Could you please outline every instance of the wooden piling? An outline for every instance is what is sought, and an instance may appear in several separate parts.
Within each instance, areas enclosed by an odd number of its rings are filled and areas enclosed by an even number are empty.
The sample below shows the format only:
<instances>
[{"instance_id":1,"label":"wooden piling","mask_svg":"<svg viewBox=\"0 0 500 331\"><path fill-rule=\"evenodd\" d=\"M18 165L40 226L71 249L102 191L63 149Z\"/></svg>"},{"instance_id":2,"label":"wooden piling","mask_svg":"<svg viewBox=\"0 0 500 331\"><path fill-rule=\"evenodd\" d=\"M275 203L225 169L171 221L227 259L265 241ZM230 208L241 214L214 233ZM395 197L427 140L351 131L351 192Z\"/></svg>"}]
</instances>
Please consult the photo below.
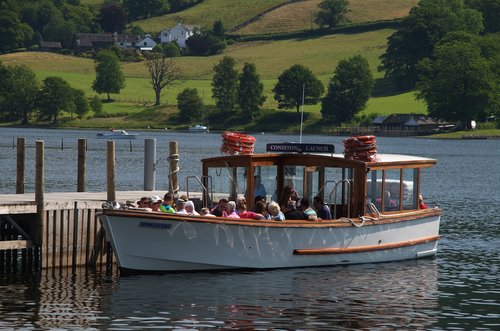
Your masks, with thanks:
<instances>
[{"instance_id":1,"label":"wooden piling","mask_svg":"<svg viewBox=\"0 0 500 331\"><path fill-rule=\"evenodd\" d=\"M175 140L174 142L169 142L169 177L168 175L169 182L168 187L170 192L176 196L179 190L178 180L179 164L178 166L179 161L178 144Z\"/></svg>"},{"instance_id":2,"label":"wooden piling","mask_svg":"<svg viewBox=\"0 0 500 331\"><path fill-rule=\"evenodd\" d=\"M86 139L80 138L82 139L78 139L78 153L77 186L77 192L85 192L86 176L86 156L87 144Z\"/></svg>"},{"instance_id":3,"label":"wooden piling","mask_svg":"<svg viewBox=\"0 0 500 331\"><path fill-rule=\"evenodd\" d=\"M35 269L38 269L42 267L41 262L41 250L43 242L44 226L46 218L44 196L44 141L38 140L36 142L36 158L35 181L35 198L37 207L37 211L33 241L34 241L34 247Z\"/></svg>"},{"instance_id":4,"label":"wooden piling","mask_svg":"<svg viewBox=\"0 0 500 331\"><path fill-rule=\"evenodd\" d=\"M17 140L17 165L16 170L17 168L16 185L16 194L23 194L24 192L25 180L25 138L23 137L18 137Z\"/></svg>"},{"instance_id":5,"label":"wooden piling","mask_svg":"<svg viewBox=\"0 0 500 331\"><path fill-rule=\"evenodd\" d=\"M108 140L107 143L107 201L112 202L116 201L115 180L115 142L112 140Z\"/></svg>"}]
</instances>

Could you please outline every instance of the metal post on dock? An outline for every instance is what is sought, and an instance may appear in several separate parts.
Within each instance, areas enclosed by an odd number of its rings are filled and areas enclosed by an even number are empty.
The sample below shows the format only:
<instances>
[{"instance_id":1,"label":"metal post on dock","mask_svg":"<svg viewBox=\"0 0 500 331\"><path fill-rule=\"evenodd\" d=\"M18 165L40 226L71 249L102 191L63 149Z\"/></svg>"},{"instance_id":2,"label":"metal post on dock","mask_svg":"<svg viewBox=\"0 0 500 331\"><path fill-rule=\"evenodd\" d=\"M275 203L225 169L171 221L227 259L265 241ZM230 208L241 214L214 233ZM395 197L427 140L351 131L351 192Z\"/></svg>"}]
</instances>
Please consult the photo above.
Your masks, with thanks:
<instances>
[{"instance_id":1,"label":"metal post on dock","mask_svg":"<svg viewBox=\"0 0 500 331\"><path fill-rule=\"evenodd\" d=\"M179 167L178 165L179 161L178 144L175 140L174 142L169 142L169 171L168 182L169 182L168 186L169 192L173 193L175 197L179 191L178 178Z\"/></svg>"},{"instance_id":2,"label":"metal post on dock","mask_svg":"<svg viewBox=\"0 0 500 331\"><path fill-rule=\"evenodd\" d=\"M107 202L113 202L116 200L115 183L115 142L112 140L108 140L107 143Z\"/></svg>"},{"instance_id":3,"label":"metal post on dock","mask_svg":"<svg viewBox=\"0 0 500 331\"><path fill-rule=\"evenodd\" d=\"M155 191L156 162L156 139L145 139L144 160L144 191Z\"/></svg>"},{"instance_id":4,"label":"metal post on dock","mask_svg":"<svg viewBox=\"0 0 500 331\"><path fill-rule=\"evenodd\" d=\"M25 138L23 137L18 137L17 140L17 165L16 188L16 194L23 194L24 192L25 180Z\"/></svg>"},{"instance_id":5,"label":"metal post on dock","mask_svg":"<svg viewBox=\"0 0 500 331\"><path fill-rule=\"evenodd\" d=\"M36 176L35 189L35 197L37 208L37 214L35 226L34 244L35 252L35 261L41 261L41 250L43 242L43 227L45 223L45 213L44 190L44 141L38 140L36 142L36 171L35 178ZM38 266L41 267L41 264Z\"/></svg>"},{"instance_id":6,"label":"metal post on dock","mask_svg":"<svg viewBox=\"0 0 500 331\"><path fill-rule=\"evenodd\" d=\"M86 176L86 153L87 143L86 139L82 138L81 138L79 139L78 140L78 150L77 181L77 192L85 192Z\"/></svg>"}]
</instances>

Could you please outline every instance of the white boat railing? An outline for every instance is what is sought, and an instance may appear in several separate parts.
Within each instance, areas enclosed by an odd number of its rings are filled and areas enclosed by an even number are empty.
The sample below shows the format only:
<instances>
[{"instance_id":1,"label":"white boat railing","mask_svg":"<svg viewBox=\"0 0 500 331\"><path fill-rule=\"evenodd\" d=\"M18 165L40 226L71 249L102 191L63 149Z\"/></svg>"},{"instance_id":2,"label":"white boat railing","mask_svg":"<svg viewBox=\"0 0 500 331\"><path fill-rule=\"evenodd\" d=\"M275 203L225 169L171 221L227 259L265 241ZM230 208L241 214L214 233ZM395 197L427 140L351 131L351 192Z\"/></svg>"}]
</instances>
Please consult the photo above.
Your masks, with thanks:
<instances>
[{"instance_id":1,"label":"white boat railing","mask_svg":"<svg viewBox=\"0 0 500 331\"><path fill-rule=\"evenodd\" d=\"M186 193L189 198L189 180L191 179L195 179L201 187L202 189L202 201L203 207L207 207L208 205L207 203L207 199L204 198L205 196L210 197L210 201L213 201L213 192L212 177L210 176L202 176L201 180L198 176L191 175L193 176L187 176L186 179ZM207 181L207 185L206 187L203 183L202 179L206 179ZM211 188L210 193L208 190L207 186Z\"/></svg>"}]
</instances>

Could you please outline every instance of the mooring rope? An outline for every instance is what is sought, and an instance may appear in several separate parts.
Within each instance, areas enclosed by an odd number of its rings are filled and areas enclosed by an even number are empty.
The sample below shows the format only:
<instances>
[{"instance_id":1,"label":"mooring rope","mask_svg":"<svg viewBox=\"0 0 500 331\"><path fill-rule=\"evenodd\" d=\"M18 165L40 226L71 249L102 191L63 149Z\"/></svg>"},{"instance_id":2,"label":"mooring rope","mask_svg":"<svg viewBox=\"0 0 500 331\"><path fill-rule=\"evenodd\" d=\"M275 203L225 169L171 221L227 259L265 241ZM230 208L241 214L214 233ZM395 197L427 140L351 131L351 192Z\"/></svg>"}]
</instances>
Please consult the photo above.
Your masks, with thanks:
<instances>
[{"instance_id":1,"label":"mooring rope","mask_svg":"<svg viewBox=\"0 0 500 331\"><path fill-rule=\"evenodd\" d=\"M174 196L176 196L180 188L178 183L178 179L177 175L180 170L179 165L178 167L179 161L179 154L170 154L168 157L169 163L169 167L173 166L172 165L172 161L175 161L176 167L175 169L169 169L169 176L170 192L174 194ZM174 174L177 179L176 187L174 189L173 184L173 182Z\"/></svg>"}]
</instances>

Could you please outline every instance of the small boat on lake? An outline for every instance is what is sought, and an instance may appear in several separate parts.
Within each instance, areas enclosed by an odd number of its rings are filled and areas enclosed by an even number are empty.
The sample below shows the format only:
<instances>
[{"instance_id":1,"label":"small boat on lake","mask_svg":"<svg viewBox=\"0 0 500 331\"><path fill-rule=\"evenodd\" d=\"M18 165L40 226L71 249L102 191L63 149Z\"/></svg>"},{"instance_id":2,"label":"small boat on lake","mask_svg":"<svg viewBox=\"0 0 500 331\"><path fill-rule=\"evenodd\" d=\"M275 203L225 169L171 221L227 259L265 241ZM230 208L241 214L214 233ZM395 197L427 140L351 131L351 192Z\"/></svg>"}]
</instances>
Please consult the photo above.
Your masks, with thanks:
<instances>
[{"instance_id":1,"label":"small boat on lake","mask_svg":"<svg viewBox=\"0 0 500 331\"><path fill-rule=\"evenodd\" d=\"M191 132L208 133L209 131L208 127L207 126L199 125L195 125L190 127L189 126L189 131Z\"/></svg>"},{"instance_id":2,"label":"small boat on lake","mask_svg":"<svg viewBox=\"0 0 500 331\"><path fill-rule=\"evenodd\" d=\"M115 139L137 139L138 135L137 133L129 133L124 130L119 130L111 129L110 132L102 133L98 133L97 136L98 138Z\"/></svg>"},{"instance_id":3,"label":"small boat on lake","mask_svg":"<svg viewBox=\"0 0 500 331\"><path fill-rule=\"evenodd\" d=\"M282 201L291 186L301 197L316 201L318 209L330 209L330 217L324 219L290 220L281 221L218 217L193 216L136 210L105 208L99 216L117 259L118 266L122 272L156 272L239 269L261 269L341 265L394 261L420 258L435 255L439 238L440 210L420 204L421 180L427 168L436 164L436 160L422 157L393 154L375 154L371 147L369 158L364 160L353 154L334 154L334 145L290 144L268 144L265 154L244 154L220 156L202 160L202 175L196 179L201 189L200 204L210 208L221 198L237 199L245 196L250 210L253 206L255 191L264 192L267 201ZM187 191L188 198L194 193Z\"/></svg>"}]
</instances>

